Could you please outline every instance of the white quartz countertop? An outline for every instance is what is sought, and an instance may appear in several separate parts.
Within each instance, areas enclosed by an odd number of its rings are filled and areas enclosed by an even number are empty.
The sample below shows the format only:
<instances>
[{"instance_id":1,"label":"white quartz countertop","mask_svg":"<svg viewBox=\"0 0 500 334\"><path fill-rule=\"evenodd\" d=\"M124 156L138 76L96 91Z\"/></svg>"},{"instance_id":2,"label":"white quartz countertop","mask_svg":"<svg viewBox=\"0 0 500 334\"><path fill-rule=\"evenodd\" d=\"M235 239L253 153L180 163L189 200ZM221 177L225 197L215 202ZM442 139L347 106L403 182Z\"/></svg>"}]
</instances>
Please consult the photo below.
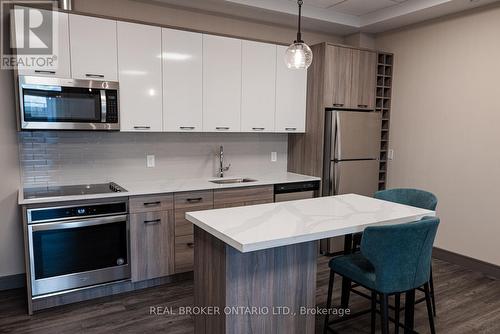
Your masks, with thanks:
<instances>
[{"instance_id":1,"label":"white quartz countertop","mask_svg":"<svg viewBox=\"0 0 500 334\"><path fill-rule=\"evenodd\" d=\"M197 226L233 247L241 252L248 252L334 237L363 231L366 226L375 225L403 223L418 220L425 216L434 216L435 212L418 208L375 199L355 194L342 195L268 204L193 212L186 213L186 218Z\"/></svg>"},{"instance_id":2,"label":"white quartz countertop","mask_svg":"<svg viewBox=\"0 0 500 334\"><path fill-rule=\"evenodd\" d=\"M20 189L18 195L18 204L22 205L37 204L66 201L88 200L106 198L124 197L142 195L150 195L166 193L180 192L201 190L220 189L257 186L322 180L320 178L292 173L281 173L277 174L260 174L252 175L246 174L241 176L242 177L258 180L254 182L218 185L209 181L219 179L214 177L210 178L182 179L171 179L165 178L164 180L150 181L118 182L120 186L127 190L126 192L90 195L64 196L29 199L24 198L23 189ZM240 176L228 176L227 179L239 178Z\"/></svg>"}]
</instances>

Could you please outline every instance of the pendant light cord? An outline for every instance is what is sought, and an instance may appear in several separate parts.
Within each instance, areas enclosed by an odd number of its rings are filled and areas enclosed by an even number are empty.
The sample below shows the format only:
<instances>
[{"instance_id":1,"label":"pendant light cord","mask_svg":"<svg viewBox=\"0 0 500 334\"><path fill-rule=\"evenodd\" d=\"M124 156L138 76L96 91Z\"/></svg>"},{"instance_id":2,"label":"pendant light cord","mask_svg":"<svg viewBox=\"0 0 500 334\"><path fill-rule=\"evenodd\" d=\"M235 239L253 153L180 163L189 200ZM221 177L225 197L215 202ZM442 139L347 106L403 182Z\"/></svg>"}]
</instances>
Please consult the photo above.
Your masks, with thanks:
<instances>
[{"instance_id":1,"label":"pendant light cord","mask_svg":"<svg viewBox=\"0 0 500 334\"><path fill-rule=\"evenodd\" d=\"M299 10L298 21L298 25L297 40L294 42L297 43L303 43L301 35L301 9L303 4L303 0L299 0L297 1Z\"/></svg>"}]
</instances>

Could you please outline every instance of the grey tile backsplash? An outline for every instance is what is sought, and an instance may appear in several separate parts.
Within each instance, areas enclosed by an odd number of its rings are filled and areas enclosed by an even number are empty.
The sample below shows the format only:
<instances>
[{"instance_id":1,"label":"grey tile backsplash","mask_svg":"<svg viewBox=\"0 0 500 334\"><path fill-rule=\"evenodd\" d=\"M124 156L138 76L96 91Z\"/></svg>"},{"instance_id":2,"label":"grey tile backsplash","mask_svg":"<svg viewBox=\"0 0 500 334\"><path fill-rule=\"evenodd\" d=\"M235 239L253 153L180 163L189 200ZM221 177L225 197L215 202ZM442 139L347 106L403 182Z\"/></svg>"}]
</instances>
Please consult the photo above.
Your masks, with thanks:
<instances>
[{"instance_id":1,"label":"grey tile backsplash","mask_svg":"<svg viewBox=\"0 0 500 334\"><path fill-rule=\"evenodd\" d=\"M224 145L225 163L231 163L231 168L225 175L242 176L246 174L287 172L287 134L255 134L157 133L84 132L69 132L43 131L41 132L19 132L19 145L22 175L22 182L24 187L64 184L73 184L107 182L165 180L179 178L192 178L215 177L218 164L217 154L220 145ZM156 164L155 168L146 168L146 157L149 153L155 155ZM271 155L273 151L278 153L278 162L271 162Z\"/></svg>"}]
</instances>

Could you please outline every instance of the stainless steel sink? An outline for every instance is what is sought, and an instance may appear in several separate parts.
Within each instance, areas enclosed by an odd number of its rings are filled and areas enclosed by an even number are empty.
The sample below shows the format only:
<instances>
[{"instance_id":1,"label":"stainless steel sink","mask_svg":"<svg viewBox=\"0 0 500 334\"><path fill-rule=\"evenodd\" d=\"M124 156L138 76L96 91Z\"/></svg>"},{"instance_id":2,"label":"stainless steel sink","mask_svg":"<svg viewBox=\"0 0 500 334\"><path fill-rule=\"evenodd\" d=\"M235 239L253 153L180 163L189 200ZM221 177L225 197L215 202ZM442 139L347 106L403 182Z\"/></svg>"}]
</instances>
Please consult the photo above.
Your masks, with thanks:
<instances>
[{"instance_id":1,"label":"stainless steel sink","mask_svg":"<svg viewBox=\"0 0 500 334\"><path fill-rule=\"evenodd\" d=\"M227 184L246 183L255 182L258 180L247 178L232 178L234 179L229 179L211 180L210 182L217 184Z\"/></svg>"}]
</instances>

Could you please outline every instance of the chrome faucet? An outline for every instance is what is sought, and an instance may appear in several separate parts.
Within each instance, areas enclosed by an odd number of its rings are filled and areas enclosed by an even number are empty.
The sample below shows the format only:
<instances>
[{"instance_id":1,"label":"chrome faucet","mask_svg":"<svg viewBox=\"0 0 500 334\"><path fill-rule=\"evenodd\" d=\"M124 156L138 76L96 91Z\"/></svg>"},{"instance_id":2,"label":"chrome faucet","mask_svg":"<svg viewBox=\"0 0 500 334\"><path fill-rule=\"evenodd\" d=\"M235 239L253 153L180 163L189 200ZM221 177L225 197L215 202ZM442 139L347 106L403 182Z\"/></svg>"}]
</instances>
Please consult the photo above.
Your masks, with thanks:
<instances>
[{"instance_id":1,"label":"chrome faucet","mask_svg":"<svg viewBox=\"0 0 500 334\"><path fill-rule=\"evenodd\" d=\"M219 165L218 176L222 178L224 177L224 172L228 171L231 166L231 164L227 165L229 166L224 167L224 152L222 144L220 147L219 155L218 153L219 161Z\"/></svg>"}]
</instances>

